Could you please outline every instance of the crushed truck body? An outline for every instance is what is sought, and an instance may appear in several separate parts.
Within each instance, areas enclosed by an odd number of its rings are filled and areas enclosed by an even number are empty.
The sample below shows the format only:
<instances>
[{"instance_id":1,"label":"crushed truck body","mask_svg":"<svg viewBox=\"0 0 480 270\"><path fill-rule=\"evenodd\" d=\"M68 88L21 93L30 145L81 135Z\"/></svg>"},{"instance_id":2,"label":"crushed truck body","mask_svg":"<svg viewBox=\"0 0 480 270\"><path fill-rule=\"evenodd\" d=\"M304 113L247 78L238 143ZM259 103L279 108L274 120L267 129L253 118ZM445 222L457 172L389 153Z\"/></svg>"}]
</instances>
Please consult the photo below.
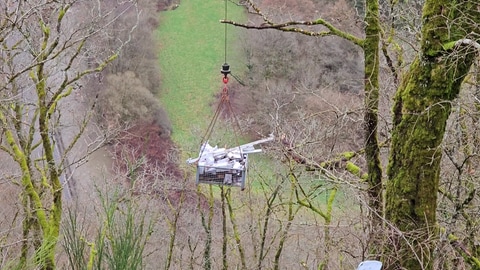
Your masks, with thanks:
<instances>
[{"instance_id":1,"label":"crushed truck body","mask_svg":"<svg viewBox=\"0 0 480 270\"><path fill-rule=\"evenodd\" d=\"M227 148L212 147L207 141L201 146L199 156L196 158L189 158L187 161L188 164L197 164L197 168L196 183L235 186L239 187L243 190L245 188L245 184L248 161L248 154L263 152L261 149L255 149L255 145L267 142L274 140L274 136L270 134L270 137L235 147Z\"/></svg>"}]
</instances>

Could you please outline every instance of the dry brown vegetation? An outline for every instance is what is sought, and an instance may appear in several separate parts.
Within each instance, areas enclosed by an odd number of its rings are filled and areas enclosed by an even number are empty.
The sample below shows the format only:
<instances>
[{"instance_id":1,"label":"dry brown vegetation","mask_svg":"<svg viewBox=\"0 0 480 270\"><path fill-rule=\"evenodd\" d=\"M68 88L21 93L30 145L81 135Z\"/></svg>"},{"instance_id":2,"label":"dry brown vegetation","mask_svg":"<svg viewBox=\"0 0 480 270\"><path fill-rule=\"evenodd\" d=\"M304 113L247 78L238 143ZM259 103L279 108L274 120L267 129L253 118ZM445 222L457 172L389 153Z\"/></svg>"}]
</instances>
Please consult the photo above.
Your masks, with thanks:
<instances>
[{"instance_id":1,"label":"dry brown vegetation","mask_svg":"<svg viewBox=\"0 0 480 270\"><path fill-rule=\"evenodd\" d=\"M154 93L156 81L140 77L142 65L134 65L134 75L124 61L110 69L111 75L106 76L107 92L100 97L106 108L104 115L113 122L142 119L143 123L135 126L115 143L116 159L126 165L120 170L129 183L135 182L137 194L149 195L163 215L157 220L159 228L168 228L168 236L164 235L166 231L159 229L152 238L152 252L168 257L165 268L199 268L220 267L224 255L219 247L224 244L229 253L229 265L241 266L249 269L281 266L288 268L323 266L332 269L350 269L369 255L369 247L365 211L365 184L344 170L350 161L363 170L364 162L361 152L363 147L363 65L361 51L346 41L334 37L315 38L270 31L249 31L242 46L246 57L247 71L239 76L246 85L235 84L231 87L232 99L235 110L252 135L270 133L273 129L280 137L284 147L269 147L272 157L287 164L292 160L283 157L285 149L293 148L304 157L317 162L332 162L327 168L336 176L329 184L311 187L319 181L301 166L287 167L276 163L273 170L279 170L274 180L263 177L262 168L252 168L259 191L232 194L236 209L231 217L223 201L206 188L195 194L191 183L182 179L178 170L171 167L177 160L170 150L171 146L167 138L157 134L168 134L168 121L161 116L142 115L147 109L137 105L123 111L127 106L119 106L122 102L111 95L120 89L119 85L143 90L125 99L130 100L149 98L145 88ZM461 126L462 132L450 133L446 142L444 168L453 168L444 172L445 187L450 188L441 199L441 222L446 231L439 246L447 254L437 262L439 269L452 267L450 259L456 252L450 243L458 241L457 247L468 241L470 248L475 246L476 219L467 206L476 205L475 158L477 144L472 136L466 136L467 130L476 126L476 113L471 113L468 121L460 124L453 119L451 125ZM418 8L401 6L401 20L393 22L402 38L403 49L393 48L393 59L383 58L381 71L383 94L380 107L380 139L387 144L391 126L390 113L392 94L398 83L398 75L408 66L417 25L407 18L419 12ZM364 29L357 16L363 11L354 9L351 2L341 1L328 4L321 1L263 1L259 3L272 18L314 18L320 15L343 30L360 35ZM294 202L298 203L303 197L288 197L294 192L289 185L293 178L314 197L325 196L334 188L342 187L345 200L333 213L334 224L298 206L293 210L284 206ZM468 140L471 146L460 155L453 154L462 140ZM131 54L134 63L141 62L140 50L127 50L124 60ZM347 160L338 153L357 153L361 154ZM384 22L389 25L389 11L383 9ZM459 236L459 240L447 239L447 232ZM451 191L461 195L458 199L452 200ZM413 240L417 232L403 237ZM466 115L459 113L456 117L464 119ZM245 262L242 256L255 259ZM155 21L151 19L147 22L154 27ZM468 112L477 110L466 105ZM278 201L272 199L273 194L278 195ZM464 167L468 167L468 174L464 174ZM232 224L222 228L223 222ZM129 77L125 83L117 83ZM384 151L381 159L387 159ZM289 244L283 246L283 239ZM392 237L397 233L393 228ZM237 233L243 236L238 240ZM159 126L149 125L156 122ZM239 247L251 247L244 250Z\"/></svg>"},{"instance_id":2,"label":"dry brown vegetation","mask_svg":"<svg viewBox=\"0 0 480 270\"><path fill-rule=\"evenodd\" d=\"M361 149L363 143L362 120L363 61L361 52L358 48L346 41L335 37L315 38L272 30L270 31L248 31L245 44L243 46L247 59L247 70L244 79L248 86L235 89L235 108L239 108L241 114L247 115L252 125L250 129L265 133L276 129L292 144L304 144L308 149L308 155L319 161L327 160L337 153ZM308 2L303 1L301 6L293 2L286 2L283 15L277 17L303 16L302 7L312 5L308 10L329 18L336 18L337 26L355 33L362 32L361 28L352 24L353 20L345 18L355 18L354 10L344 0L331 4ZM263 8L278 8L277 2Z\"/></svg>"},{"instance_id":3,"label":"dry brown vegetation","mask_svg":"<svg viewBox=\"0 0 480 270\"><path fill-rule=\"evenodd\" d=\"M114 150L116 181L127 186L132 185L143 207L153 207L152 211L157 213L155 231L148 249L156 256L147 260L158 261L159 257L173 255L170 268L177 269L207 267L208 263L216 268L220 266L222 254L221 247L226 240L229 253L229 265L243 265L246 269L279 267L295 268L299 265L311 266L328 265L334 269L353 268L367 251L363 245L362 226L352 227L358 220L347 218L352 216L351 206L335 206L335 224L330 224L298 205L293 212L285 206L298 199L287 194L292 191L288 184L289 173L297 175L299 183L316 197L325 197L335 185L323 183L311 188L312 179L317 179L315 175L303 175L301 166L284 171L280 163L274 165L278 172L273 180L262 175L261 168L252 167L250 174L261 188L240 193L229 191L234 209L232 216L222 214L223 202L203 187L201 193L195 193L190 176L186 182L175 165L180 162L170 141L168 119L150 113L158 109L147 90L155 91L146 80L139 77L145 65L142 50L147 56L153 47L143 38L129 44L117 63L106 71L99 87L98 112L107 127L118 128L119 124L130 127L111 142ZM242 76L247 86L233 85L231 95L237 115L247 124L252 135L268 133L275 129L288 143L302 144L309 156L319 161L328 160L339 152L360 148L362 143L361 118L362 65L360 52L348 43L335 38L317 39L285 34L250 32L243 47L248 61L248 71ZM310 2L301 7L297 4L284 7L288 11L299 9L297 14L325 6L319 3ZM341 7L328 6L328 12L347 12L348 4L341 2ZM355 189L346 188L339 197L343 198L356 193ZM280 150L271 148L271 156L282 155ZM228 226L224 233L221 222L234 225L236 229ZM235 245L233 235L238 233L242 236ZM345 205L357 204L352 200L344 200ZM240 246L247 260L239 256ZM356 27L347 23L344 27ZM147 71L155 69L147 66Z\"/></svg>"},{"instance_id":4,"label":"dry brown vegetation","mask_svg":"<svg viewBox=\"0 0 480 270\"><path fill-rule=\"evenodd\" d=\"M96 120L107 133L118 130L120 132L111 140L112 150L117 165L123 173L127 171L126 164L145 157L148 161L141 166L140 170L146 170L160 166L167 166L168 174L164 177L176 179L181 176L175 164L176 160L174 146L170 139L171 125L167 115L161 106L156 96L160 89L160 74L157 62L157 53L158 45L152 36L154 31L158 26L158 8L174 5L173 1L142 1L136 10L131 9L121 16L110 28L111 35L129 41L123 46L119 59L107 68L97 79L89 82L89 95L97 97ZM136 24L135 29L127 31L126 26ZM104 5L114 4L114 1L105 1Z\"/></svg>"},{"instance_id":5,"label":"dry brown vegetation","mask_svg":"<svg viewBox=\"0 0 480 270\"><path fill-rule=\"evenodd\" d=\"M216 269L225 268L258 269L352 269L369 255L367 206L364 181L344 170L350 161L363 170L365 165L361 153L363 145L363 67L361 51L346 41L334 37L315 38L270 31L249 31L241 38L247 66L245 74L237 74L246 85L232 83L232 101L236 112L252 136L273 132L280 137L278 143L266 147L272 160L267 166L251 164L249 175L250 188L245 191L205 187L195 188L192 177L182 169L178 151L169 138L171 129L168 118L155 97L161 87L156 60L157 44L153 41L152 32L158 26L157 11L172 9L176 1L141 1L139 6L142 16L132 10L120 18L90 50L95 52L95 46L114 47L118 45L108 37L115 36L127 41L117 61L98 76L85 83L88 92L83 98L88 102L95 101L99 130L116 135L107 139L113 162L106 172L92 172L94 166L108 162L109 158L91 156L93 163L77 170L77 204L67 203L86 227L72 228L80 233L77 240L84 248L78 257L80 266L88 260L98 233L102 232L107 219L101 209L101 201L95 192L103 193L103 199L118 191L119 217L130 206L143 215L134 224L143 228L143 218L151 225L141 239L146 239L143 269ZM456 105L458 110L451 119L443 150L445 154L439 224L444 228L438 247L445 255L437 260L437 269L469 268L464 261L452 259L462 250L478 247L478 169L478 108L477 104L478 88L472 87ZM314 18L320 15L351 33L362 33L364 27L357 22L357 12L348 1L272 1L259 3L274 17ZM0 170L10 178L2 179L2 191L9 195L1 212L0 227L11 228L0 234L0 240L9 239L13 233L20 230L16 217L19 211L12 203L19 187L9 180L16 177L2 161ZM381 139L389 142L391 95L396 84L386 60L382 58L382 87L387 90L381 98ZM329 164L322 173L313 172L301 164L303 158ZM1 250L5 262L18 250L13 243L2 244ZM58 259L61 266L74 268L63 252ZM285 153L294 148L299 155L296 160ZM338 153L355 153L347 159ZM110 242L115 236L110 235L101 241ZM105 8L116 3L104 0ZM331 195L336 193L336 203L331 203ZM478 70L471 78L478 81ZM135 30L125 31L133 23Z\"/></svg>"},{"instance_id":6,"label":"dry brown vegetation","mask_svg":"<svg viewBox=\"0 0 480 270\"><path fill-rule=\"evenodd\" d=\"M276 129L282 136L288 148L294 148L302 153L295 160L302 163L305 157L321 162L327 160L337 160L334 155L346 151L357 151L363 148L362 122L363 109L361 91L363 85L361 56L352 51L347 43L334 39L322 39L324 43L311 37L297 37L293 34L267 30L258 31L252 30L247 33L253 40L245 46L248 59L246 76L251 88L239 90L236 107L245 109L244 113L251 116L252 129L265 131ZM476 159L478 143L475 139L478 108L476 104L478 89L478 73L475 69L470 72L469 82L473 87L466 86L462 89L461 98L454 102L455 112L450 118L446 136L442 146L443 157L438 219L443 230L439 239L431 238L420 241L424 248L433 244L445 252L445 256L439 256L434 269L452 269L457 260L463 262L458 267L465 269L478 267L478 262L468 257L478 253L478 245L472 242L472 232L478 229L477 215L469 211L478 209L476 192L478 184L475 167L479 165ZM381 19L385 29L392 27L398 41L381 40L384 52L381 62L381 90L379 114L380 119L379 134L381 146L388 146L390 137L392 97L401 76L408 69L412 57L419 48L419 16L422 3L415 1L408 5L398 5L391 9L382 1ZM342 9L342 1L338 1L336 8L322 8L322 18L328 18L335 26L353 33L361 32L361 24L356 23L353 8ZM303 7L297 7L294 1L273 4L269 1L255 1L270 18L282 18L281 12L277 13L268 8L277 7L284 12L283 17L288 21L305 19L300 15ZM397 228L391 228L389 244L395 255L388 259L398 260L403 248L393 239L398 233ZM430 231L411 231L402 235L402 242L415 243ZM387 163L387 147L383 148L381 158ZM361 158L354 163L364 168ZM455 259L460 254L470 265L461 259ZM349 92L359 86L360 91ZM349 184L359 184L348 179ZM308 10L318 10L311 6ZM311 77L319 80L312 82ZM308 20L310 14L304 14ZM311 66L309 61L316 61ZM269 118L261 117L269 114ZM323 54L327 57L317 57Z\"/></svg>"},{"instance_id":7,"label":"dry brown vegetation","mask_svg":"<svg viewBox=\"0 0 480 270\"><path fill-rule=\"evenodd\" d=\"M299 206L292 212L285 206L296 198L289 197L288 174L279 163L274 166L280 171L273 179L262 177L261 168L252 167L250 175L256 175L254 181L262 186L260 190L237 193L232 190L231 198L234 210L231 217L222 215L222 201L215 197L210 197L208 188L194 194L190 178L185 183L177 168L170 167L178 162L168 138L168 127L154 125L157 118L141 113L152 111L143 100L150 98L142 79L137 77L141 70L133 71L125 67L126 63L138 63L139 49L132 54L134 61L129 62L128 48L115 66L106 70L113 75L104 74L99 100L101 114L114 128L119 123L130 123L131 128L112 141L115 150L116 172L123 177L117 178L122 183L132 184L137 193L149 198L160 215L150 249L161 256L172 255L171 268L176 269L206 267L207 262L215 267L220 266L222 254L220 247L224 241L234 241L233 235L237 233L243 236L237 246L228 243L230 265L243 265L248 269L267 267L296 267L300 265L314 266L323 264L338 268L345 264L350 269L366 251L360 247L364 237L358 234L362 227L358 227L353 231L344 229L357 222L350 219L339 221L353 213L349 208L338 207L335 211L335 225L327 224ZM252 123L247 127L255 136L257 132L263 134L276 130L292 143L300 143L292 138L310 138L304 142L310 154L321 160L326 160L337 152L361 146L361 134L354 131L359 129L361 114L362 64L357 50L349 44L336 39L315 39L275 33L249 33L244 49L248 58L248 71L243 77L248 86L232 85L232 99L237 113L243 121ZM309 191L324 197L332 187L331 183L311 188L312 176L301 176L301 168L294 168L299 180ZM244 257L256 259L244 261L238 254L238 247L243 247ZM151 49L144 41L141 45L132 43L132 48ZM222 222L236 226L236 231L228 225L225 236L221 226ZM269 207L261 197L269 198L274 193L279 199L272 198ZM329 250L336 246L336 256L328 260ZM354 191L349 189L342 191L342 197ZM211 236L212 247L206 247ZM318 71L319 65L323 71L320 77ZM205 258L207 249L211 253ZM271 222L263 224L262 219ZM348 258L338 259L346 254ZM277 258L276 253L284 255Z\"/></svg>"}]
</instances>

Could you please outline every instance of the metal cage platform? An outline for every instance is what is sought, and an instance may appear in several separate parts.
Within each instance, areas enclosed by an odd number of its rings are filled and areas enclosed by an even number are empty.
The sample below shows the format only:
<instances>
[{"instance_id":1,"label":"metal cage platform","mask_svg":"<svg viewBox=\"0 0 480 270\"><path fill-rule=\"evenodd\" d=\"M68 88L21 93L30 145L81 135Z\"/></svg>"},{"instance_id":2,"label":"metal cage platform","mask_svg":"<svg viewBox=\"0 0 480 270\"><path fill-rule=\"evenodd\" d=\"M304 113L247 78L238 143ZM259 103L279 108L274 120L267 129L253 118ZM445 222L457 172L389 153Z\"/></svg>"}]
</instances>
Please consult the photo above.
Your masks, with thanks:
<instances>
[{"instance_id":1,"label":"metal cage platform","mask_svg":"<svg viewBox=\"0 0 480 270\"><path fill-rule=\"evenodd\" d=\"M232 168L212 166L205 166L197 165L196 184L208 184L229 186L240 187L242 190L245 189L246 178L248 161L248 155L244 155L243 164L242 168Z\"/></svg>"}]
</instances>

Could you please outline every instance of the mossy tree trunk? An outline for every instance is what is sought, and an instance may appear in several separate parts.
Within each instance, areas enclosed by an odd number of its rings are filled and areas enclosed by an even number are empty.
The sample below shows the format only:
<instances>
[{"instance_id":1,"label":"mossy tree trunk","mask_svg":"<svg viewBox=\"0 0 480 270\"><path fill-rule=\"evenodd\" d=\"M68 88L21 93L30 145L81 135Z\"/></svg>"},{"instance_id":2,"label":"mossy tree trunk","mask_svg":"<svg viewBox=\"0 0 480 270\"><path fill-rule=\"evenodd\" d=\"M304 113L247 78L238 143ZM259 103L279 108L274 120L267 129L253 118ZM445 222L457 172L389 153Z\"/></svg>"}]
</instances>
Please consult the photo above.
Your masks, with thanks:
<instances>
[{"instance_id":1,"label":"mossy tree trunk","mask_svg":"<svg viewBox=\"0 0 480 270\"><path fill-rule=\"evenodd\" d=\"M382 191L382 167L379 157L379 148L377 136L379 91L379 40L382 31L379 18L379 0L365 0L365 38L361 39L340 30L321 18L311 21L291 21L283 23L275 23L267 18L251 0L247 0L248 5L266 22L258 26L227 21L222 22L250 29L273 29L318 37L332 35L348 40L362 48L364 52L365 68L365 130L365 157L367 162L369 207L379 215L372 215L372 233L382 233L374 230L380 227L384 221L379 218L385 216L389 224L402 232L395 241L386 245L384 261L387 268L422 269L432 267L433 249L436 227L437 193L439 182L441 152L440 145L444 136L447 120L451 111L450 102L457 97L463 80L470 68L478 49L471 45L478 36L480 21L479 17L480 7L478 1L461 0L457 1L439 0L426 0L424 4L421 47L421 51L410 67L409 71L402 76L402 82L397 90L393 112L393 126L387 174L385 212L383 212ZM300 26L323 25L328 30L315 32ZM377 249L383 248L381 242ZM302 159L302 163L309 163Z\"/></svg>"},{"instance_id":2,"label":"mossy tree trunk","mask_svg":"<svg viewBox=\"0 0 480 270\"><path fill-rule=\"evenodd\" d=\"M383 212L382 193L383 189L382 184L382 171L379 153L380 153L377 134L378 124L379 88L379 45L381 28L379 18L379 5L378 0L368 0L366 3L366 13L365 20L366 24L365 35L366 36L363 44L364 56L364 78L365 94L364 103L365 111L364 116L365 156L367 163L368 179L367 177L368 187L368 197L369 203L371 224L370 231L370 241L373 243L372 248L372 253L378 253L376 249L379 243L377 236L377 230L381 228Z\"/></svg>"},{"instance_id":3,"label":"mossy tree trunk","mask_svg":"<svg viewBox=\"0 0 480 270\"><path fill-rule=\"evenodd\" d=\"M467 37L477 29L472 22L480 23L477 4L467 1L445 1L432 0L426 2L423 10L422 43L421 51L412 64L396 93L393 111L393 129L389 163L387 173L388 177L386 198L386 218L400 231L386 253L394 255L384 259L387 269L397 269L401 267L408 269L431 269L434 256L434 242L436 235L437 192L439 185L440 162L442 155L441 144L445 133L446 123L451 111L451 101L457 97L463 80L472 65L476 52L472 45L456 42ZM465 20L459 19L464 16Z\"/></svg>"},{"instance_id":4,"label":"mossy tree trunk","mask_svg":"<svg viewBox=\"0 0 480 270\"><path fill-rule=\"evenodd\" d=\"M368 203L371 219L370 234L371 242L375 245L379 243L377 230L383 225L383 198L382 200L383 191L382 180L383 176L382 165L380 159L380 150L377 133L378 127L378 114L380 89L379 86L379 66L380 68L379 48L381 29L379 9L379 0L365 0L365 38L361 38L357 37L353 34L343 31L321 18L311 21L293 21L282 23L275 23L262 14L259 8L250 0L246 2L255 12L263 17L265 23L259 26L244 24L226 20L222 22L250 29L274 29L282 31L298 33L310 36L328 36L333 35L347 40L360 47L364 53L364 67L365 71L364 76L365 95L364 100L364 134L365 156L368 173L365 178L359 174L360 169L357 165L350 163L350 168L347 166L346 170L364 179L368 182ZM316 32L300 27L302 25L322 25L329 30ZM375 253L379 250L372 246Z\"/></svg>"},{"instance_id":5,"label":"mossy tree trunk","mask_svg":"<svg viewBox=\"0 0 480 270\"><path fill-rule=\"evenodd\" d=\"M19 202L24 216L22 220L22 239L17 241L21 245L19 255L9 258L13 261L18 260L17 268L24 269L35 267L35 269L56 269L55 257L62 216L62 191L66 183L61 182L61 176L67 166L66 157L85 130L89 117L74 120L79 122L78 130L72 135L64 153L55 150L59 142L59 125L64 123L61 117L60 103L73 92L80 89L78 82L87 75L101 71L118 55L110 52L98 58L97 67L89 69L79 60L85 57L87 41L91 41L95 35L101 32L101 20L95 21L95 28L75 25L67 13L75 1L12 1L0 4L0 30L0 72L2 79L0 83L0 152L6 153L12 159L12 176L4 175L5 179L12 179L20 188Z\"/></svg>"}]
</instances>

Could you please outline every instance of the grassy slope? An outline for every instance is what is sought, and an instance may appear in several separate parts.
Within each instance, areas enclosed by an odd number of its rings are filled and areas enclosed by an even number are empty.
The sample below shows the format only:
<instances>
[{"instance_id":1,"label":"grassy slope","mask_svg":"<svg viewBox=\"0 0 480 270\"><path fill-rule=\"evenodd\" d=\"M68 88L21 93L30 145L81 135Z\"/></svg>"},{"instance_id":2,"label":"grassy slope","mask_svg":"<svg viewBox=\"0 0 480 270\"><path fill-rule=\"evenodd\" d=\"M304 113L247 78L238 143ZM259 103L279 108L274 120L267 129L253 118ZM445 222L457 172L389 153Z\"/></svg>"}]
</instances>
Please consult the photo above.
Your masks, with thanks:
<instances>
[{"instance_id":1,"label":"grassy slope","mask_svg":"<svg viewBox=\"0 0 480 270\"><path fill-rule=\"evenodd\" d=\"M172 137L175 143L185 151L198 151L198 146L213 115L212 104L214 100L214 94L220 93L223 85L220 72L221 66L225 60L224 24L219 23L220 19L224 18L225 2L221 0L183 0L176 10L161 13L161 23L156 35L161 44L159 56L162 78L162 88L160 98L170 117L173 127ZM232 45L235 41L235 28L228 26L227 30L228 34L227 59L233 70L235 58L239 59L239 54L232 53ZM242 9L228 2L228 17L237 20L245 16ZM197 153L188 153L193 156Z\"/></svg>"},{"instance_id":2,"label":"grassy slope","mask_svg":"<svg viewBox=\"0 0 480 270\"><path fill-rule=\"evenodd\" d=\"M215 100L214 95L221 92L223 85L220 72L221 66L225 60L224 25L218 22L224 17L224 0L183 0L178 9L161 13L161 25L156 33L161 45L159 56L162 78L162 88L160 98L171 120L173 127L172 139L182 150L182 158L195 157L198 153L198 148L207 127L213 115L213 108L212 104ZM259 189L258 183L251 178L261 174L268 179L275 179L276 166L262 154L249 156L249 170L247 182L253 185L255 191ZM230 65L233 72L237 74L243 63L238 49L236 36L239 30L227 25L228 36L227 53L227 61ZM228 2L228 19L240 21L245 20L247 14L243 14L243 9ZM317 197L321 204L325 203L329 192ZM342 201L343 196L342 192L337 192L337 201ZM235 144L233 139L225 139L230 141ZM231 133L226 136L232 138ZM222 130L218 123L217 127Z\"/></svg>"}]
</instances>

